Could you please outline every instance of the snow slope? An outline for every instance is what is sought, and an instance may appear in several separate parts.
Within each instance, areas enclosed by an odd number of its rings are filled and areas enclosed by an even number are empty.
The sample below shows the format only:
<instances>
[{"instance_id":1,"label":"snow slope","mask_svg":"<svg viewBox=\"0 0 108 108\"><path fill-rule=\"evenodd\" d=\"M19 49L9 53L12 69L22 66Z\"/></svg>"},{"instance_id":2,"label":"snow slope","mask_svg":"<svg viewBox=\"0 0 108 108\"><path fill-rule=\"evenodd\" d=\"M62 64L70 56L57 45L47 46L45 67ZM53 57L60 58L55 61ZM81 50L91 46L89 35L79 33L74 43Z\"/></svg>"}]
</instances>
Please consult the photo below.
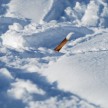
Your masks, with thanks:
<instances>
[{"instance_id":1,"label":"snow slope","mask_svg":"<svg viewBox=\"0 0 108 108\"><path fill-rule=\"evenodd\" d=\"M107 39L108 31L108 11L107 13L108 5L108 0L65 0L18 0L2 0L0 3L0 104L1 108L108 108L107 99L108 101L108 96L107 92L108 88L108 81L107 83L108 75L107 67L108 63L108 37ZM62 50L58 53L53 50L66 36L70 32L74 32L74 34L71 38L69 42L64 46Z\"/></svg>"},{"instance_id":2,"label":"snow slope","mask_svg":"<svg viewBox=\"0 0 108 108\"><path fill-rule=\"evenodd\" d=\"M53 81L57 81L58 83L59 88L66 90L71 91L91 101L91 102L100 103L101 106L105 106L105 108L107 108L108 106L107 107L108 93L107 95L108 83L107 81L108 77L108 67L107 69L108 61L108 41L107 37L108 33L99 34L101 33L98 34L92 37L86 38L87 40L78 44L71 48L66 47L64 50L67 51L67 54L63 56L55 63L51 64L51 66L49 66L49 68L44 71L44 75L48 76L49 80L53 82ZM80 41L82 41L81 39Z\"/></svg>"}]
</instances>

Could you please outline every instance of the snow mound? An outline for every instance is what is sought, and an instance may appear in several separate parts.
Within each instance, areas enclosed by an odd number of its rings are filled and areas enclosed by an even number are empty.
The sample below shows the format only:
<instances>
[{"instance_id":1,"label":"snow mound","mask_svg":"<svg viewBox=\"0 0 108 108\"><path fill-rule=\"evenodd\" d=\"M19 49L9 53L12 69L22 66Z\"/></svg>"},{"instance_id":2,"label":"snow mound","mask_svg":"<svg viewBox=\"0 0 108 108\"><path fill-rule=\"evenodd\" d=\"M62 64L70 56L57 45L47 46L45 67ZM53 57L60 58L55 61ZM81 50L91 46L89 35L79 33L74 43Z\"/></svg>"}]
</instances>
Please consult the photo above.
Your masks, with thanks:
<instances>
[{"instance_id":1,"label":"snow mound","mask_svg":"<svg viewBox=\"0 0 108 108\"><path fill-rule=\"evenodd\" d=\"M52 0L46 0L48 1L44 0L30 0L32 1L27 0L23 1L24 0L10 0L10 3L8 5L9 8L6 14L6 16L10 17L21 18L27 18L31 19L36 22L37 22L37 23L41 21L50 8L52 3Z\"/></svg>"},{"instance_id":2,"label":"snow mound","mask_svg":"<svg viewBox=\"0 0 108 108\"><path fill-rule=\"evenodd\" d=\"M1 36L2 41L3 39L2 44L10 47L11 46L13 48L20 49L24 49L24 44L25 42L23 38L19 32L18 34L18 31L23 29L23 28L20 24L16 23L14 23L14 24L9 26L9 29L6 33Z\"/></svg>"},{"instance_id":3,"label":"snow mound","mask_svg":"<svg viewBox=\"0 0 108 108\"><path fill-rule=\"evenodd\" d=\"M71 1L72 0L68 1L60 0L59 1L55 0L52 6L52 7L48 13L44 18L44 20L48 22L52 20L63 21L65 22L70 21L73 23L71 24L80 25L88 26L103 27L108 27L108 13L107 11L108 7L108 3L106 0L106 2L102 0L96 1L98 0L84 1L80 0L79 2L79 0L73 1L75 0Z\"/></svg>"},{"instance_id":4,"label":"snow mound","mask_svg":"<svg viewBox=\"0 0 108 108\"><path fill-rule=\"evenodd\" d=\"M97 26L98 25L99 15L98 17L99 6L94 2L96 1L90 1L89 5L88 5L84 15L81 20L82 20L82 24L84 25L93 26Z\"/></svg>"}]
</instances>

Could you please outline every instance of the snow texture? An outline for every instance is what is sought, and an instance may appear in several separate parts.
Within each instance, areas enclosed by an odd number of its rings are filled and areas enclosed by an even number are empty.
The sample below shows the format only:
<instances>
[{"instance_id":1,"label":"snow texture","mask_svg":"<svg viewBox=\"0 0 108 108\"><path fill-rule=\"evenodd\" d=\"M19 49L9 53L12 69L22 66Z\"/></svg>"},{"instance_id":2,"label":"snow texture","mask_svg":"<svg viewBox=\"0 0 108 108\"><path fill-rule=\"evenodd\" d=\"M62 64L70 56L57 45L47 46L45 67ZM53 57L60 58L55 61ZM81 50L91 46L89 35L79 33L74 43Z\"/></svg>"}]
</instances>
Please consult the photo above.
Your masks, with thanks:
<instances>
[{"instance_id":1,"label":"snow texture","mask_svg":"<svg viewBox=\"0 0 108 108\"><path fill-rule=\"evenodd\" d=\"M108 0L0 0L0 108L108 108L108 102L107 104L108 96L108 57ZM72 36L67 36L70 38L68 42L59 52L55 52L54 49L69 33L73 33Z\"/></svg>"}]
</instances>

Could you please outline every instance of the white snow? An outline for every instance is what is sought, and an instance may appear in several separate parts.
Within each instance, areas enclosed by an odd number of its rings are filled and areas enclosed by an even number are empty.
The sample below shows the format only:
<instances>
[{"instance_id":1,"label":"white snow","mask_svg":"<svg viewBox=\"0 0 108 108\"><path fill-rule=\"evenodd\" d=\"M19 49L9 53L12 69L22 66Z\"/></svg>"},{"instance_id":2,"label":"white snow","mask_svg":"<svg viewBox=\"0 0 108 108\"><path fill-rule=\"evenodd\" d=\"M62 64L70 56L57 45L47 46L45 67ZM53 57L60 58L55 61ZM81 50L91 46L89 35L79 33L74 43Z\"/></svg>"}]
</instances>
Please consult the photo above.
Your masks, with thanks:
<instances>
[{"instance_id":1,"label":"white snow","mask_svg":"<svg viewBox=\"0 0 108 108\"><path fill-rule=\"evenodd\" d=\"M56 97L52 98L50 98L50 99L43 102L40 101L40 102L31 101L28 106L30 106L27 108L64 108L62 107L67 108L72 108L70 107L76 108L75 103L76 105L78 100L79 101L77 98L73 97L72 96L73 100L66 100L65 97L62 101L58 101ZM88 104L87 104L83 101L82 100L79 104L80 107L84 108L88 107L89 108L94 108Z\"/></svg>"},{"instance_id":2,"label":"white snow","mask_svg":"<svg viewBox=\"0 0 108 108\"><path fill-rule=\"evenodd\" d=\"M9 8L7 14L6 12L6 16L12 17L27 18L32 19L33 21L38 23L38 22L42 21L43 18L50 8L52 3L52 0L11 0L9 4L8 5Z\"/></svg>"},{"instance_id":3,"label":"white snow","mask_svg":"<svg viewBox=\"0 0 108 108\"><path fill-rule=\"evenodd\" d=\"M97 6L94 0L91 0L89 5L88 5L84 15L82 19L82 23L83 25L92 26L96 26L98 23L98 19L99 19L98 15L98 11L99 9L98 4Z\"/></svg>"},{"instance_id":4,"label":"white snow","mask_svg":"<svg viewBox=\"0 0 108 108\"><path fill-rule=\"evenodd\" d=\"M10 30L9 29L6 33L1 36L1 37L3 40L2 44L10 47L10 46L17 49L24 49L24 46L25 42L23 38L20 34L21 33L16 33L16 31Z\"/></svg>"},{"instance_id":5,"label":"white snow","mask_svg":"<svg viewBox=\"0 0 108 108\"><path fill-rule=\"evenodd\" d=\"M0 2L0 67L0 98L0 106L3 108L108 108L108 102L107 104L108 96L108 57L108 4L107 0L44 0L8 0ZM68 43L63 47L59 53L55 52L54 48L65 38L69 39Z\"/></svg>"},{"instance_id":6,"label":"white snow","mask_svg":"<svg viewBox=\"0 0 108 108\"><path fill-rule=\"evenodd\" d=\"M59 88L66 90L68 90L80 95L82 98L82 96L87 99L91 101L91 102L100 103L101 106L105 106L105 108L107 108L107 103L108 97L107 93L108 85L107 78L108 80L108 67L107 69L108 61L108 41L107 37L108 33L102 33L104 34L100 34L90 37L86 37L86 41L77 45L76 45L70 49L71 48L66 47L65 50L67 50L67 55L65 55L58 60L57 62L52 64L49 68L44 71L44 75L45 75L48 77L49 81L53 81L51 82L57 81L58 83ZM81 39L80 41L82 41Z\"/></svg>"},{"instance_id":7,"label":"white snow","mask_svg":"<svg viewBox=\"0 0 108 108\"><path fill-rule=\"evenodd\" d=\"M73 32L70 32L66 37L67 40L69 40L73 34Z\"/></svg>"},{"instance_id":8,"label":"white snow","mask_svg":"<svg viewBox=\"0 0 108 108\"><path fill-rule=\"evenodd\" d=\"M27 81L19 79L16 79L16 82L11 84L12 88L7 91L9 93L7 94L13 97L13 98L20 99L25 99L26 100L28 98L32 98L28 96L30 96L30 94L34 94L39 93L40 94L44 94L44 91L40 89L34 84L32 84L32 82L28 80Z\"/></svg>"},{"instance_id":9,"label":"white snow","mask_svg":"<svg viewBox=\"0 0 108 108\"><path fill-rule=\"evenodd\" d=\"M0 71L0 75L1 77L5 77L9 79L13 79L13 77L9 71L5 68L1 68Z\"/></svg>"}]
</instances>

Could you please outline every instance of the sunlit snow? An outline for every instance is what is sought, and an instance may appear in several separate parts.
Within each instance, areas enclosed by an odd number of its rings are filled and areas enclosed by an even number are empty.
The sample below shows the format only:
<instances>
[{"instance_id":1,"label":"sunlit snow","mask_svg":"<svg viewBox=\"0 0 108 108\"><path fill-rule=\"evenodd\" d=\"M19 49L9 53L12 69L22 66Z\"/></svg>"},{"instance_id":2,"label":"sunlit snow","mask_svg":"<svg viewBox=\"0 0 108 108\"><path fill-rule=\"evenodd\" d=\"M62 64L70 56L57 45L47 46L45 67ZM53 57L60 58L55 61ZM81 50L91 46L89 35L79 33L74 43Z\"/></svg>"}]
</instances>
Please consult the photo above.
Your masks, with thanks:
<instances>
[{"instance_id":1,"label":"sunlit snow","mask_svg":"<svg viewBox=\"0 0 108 108\"><path fill-rule=\"evenodd\" d=\"M108 96L108 57L108 6L108 0L1 0L0 3L0 108L108 108L108 102L107 104ZM73 33L73 35L65 46L59 52L55 52L54 49L69 33Z\"/></svg>"}]
</instances>

